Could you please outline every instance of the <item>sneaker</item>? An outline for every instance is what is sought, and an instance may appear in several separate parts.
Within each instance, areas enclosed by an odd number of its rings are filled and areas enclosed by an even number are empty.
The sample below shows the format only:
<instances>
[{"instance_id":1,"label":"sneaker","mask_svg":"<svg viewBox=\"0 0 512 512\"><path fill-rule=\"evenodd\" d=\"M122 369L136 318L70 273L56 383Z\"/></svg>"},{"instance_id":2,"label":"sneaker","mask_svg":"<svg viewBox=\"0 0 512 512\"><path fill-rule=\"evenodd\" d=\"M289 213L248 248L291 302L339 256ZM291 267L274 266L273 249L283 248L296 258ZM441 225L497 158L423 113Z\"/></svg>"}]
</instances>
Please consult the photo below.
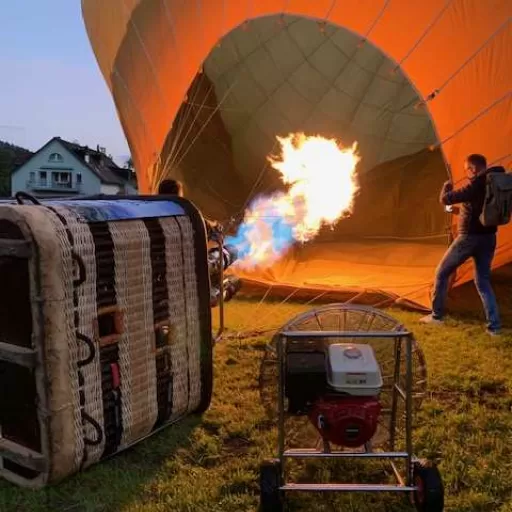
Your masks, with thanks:
<instances>
[{"instance_id":1,"label":"sneaker","mask_svg":"<svg viewBox=\"0 0 512 512\"><path fill-rule=\"evenodd\" d=\"M443 324L443 320L435 318L430 314L420 319L420 323L427 324L432 324L436 325Z\"/></svg>"},{"instance_id":2,"label":"sneaker","mask_svg":"<svg viewBox=\"0 0 512 512\"><path fill-rule=\"evenodd\" d=\"M487 334L490 336L495 337L499 337L501 335L501 331L499 330L497 330L487 329Z\"/></svg>"}]
</instances>

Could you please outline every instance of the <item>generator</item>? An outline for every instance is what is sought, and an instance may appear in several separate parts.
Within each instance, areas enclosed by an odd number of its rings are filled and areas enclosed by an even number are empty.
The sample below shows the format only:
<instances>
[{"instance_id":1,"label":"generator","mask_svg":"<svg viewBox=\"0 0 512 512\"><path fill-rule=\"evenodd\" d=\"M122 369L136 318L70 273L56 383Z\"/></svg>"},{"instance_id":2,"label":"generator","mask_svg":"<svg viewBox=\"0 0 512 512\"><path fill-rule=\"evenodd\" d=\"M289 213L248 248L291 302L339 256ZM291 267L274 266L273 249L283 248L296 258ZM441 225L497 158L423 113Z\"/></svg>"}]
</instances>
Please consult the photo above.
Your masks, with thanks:
<instances>
[{"instance_id":1,"label":"generator","mask_svg":"<svg viewBox=\"0 0 512 512\"><path fill-rule=\"evenodd\" d=\"M15 484L33 488L56 482L121 451L186 416L204 411L209 407L212 390L211 273L204 220L198 210L183 198L103 196L86 198L39 201L21 194L17 204L0 205L0 360L0 475Z\"/></svg>"},{"instance_id":2,"label":"generator","mask_svg":"<svg viewBox=\"0 0 512 512\"><path fill-rule=\"evenodd\" d=\"M355 447L362 446L374 436L381 408L379 396L383 381L372 346L365 344L335 343L327 345L323 340L293 339L286 346L285 395L288 400L288 412L294 414L307 414L324 441L347 447Z\"/></svg>"}]
</instances>

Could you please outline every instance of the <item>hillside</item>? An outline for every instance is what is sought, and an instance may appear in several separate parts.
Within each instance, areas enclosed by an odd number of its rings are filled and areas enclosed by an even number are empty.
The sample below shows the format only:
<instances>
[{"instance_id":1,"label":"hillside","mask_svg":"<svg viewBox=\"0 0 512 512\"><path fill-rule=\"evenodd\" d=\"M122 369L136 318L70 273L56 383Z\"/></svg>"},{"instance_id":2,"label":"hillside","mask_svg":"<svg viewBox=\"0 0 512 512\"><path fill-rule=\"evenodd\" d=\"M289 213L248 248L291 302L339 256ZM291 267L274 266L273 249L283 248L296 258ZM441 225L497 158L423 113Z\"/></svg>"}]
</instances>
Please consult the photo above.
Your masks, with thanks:
<instances>
[{"instance_id":1,"label":"hillside","mask_svg":"<svg viewBox=\"0 0 512 512\"><path fill-rule=\"evenodd\" d=\"M10 196L10 175L13 169L25 162L32 154L32 152L24 148L0 140L0 197Z\"/></svg>"}]
</instances>

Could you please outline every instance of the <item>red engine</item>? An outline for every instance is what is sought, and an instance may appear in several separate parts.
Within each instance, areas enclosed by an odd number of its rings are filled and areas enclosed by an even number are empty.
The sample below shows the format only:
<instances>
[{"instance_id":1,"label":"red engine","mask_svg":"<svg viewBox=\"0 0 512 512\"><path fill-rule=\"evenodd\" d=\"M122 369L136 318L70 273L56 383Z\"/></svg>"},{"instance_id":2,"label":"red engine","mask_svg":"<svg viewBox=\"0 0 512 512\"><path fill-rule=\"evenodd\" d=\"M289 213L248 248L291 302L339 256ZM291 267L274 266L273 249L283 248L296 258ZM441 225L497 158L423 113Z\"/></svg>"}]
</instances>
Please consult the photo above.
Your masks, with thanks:
<instances>
[{"instance_id":1,"label":"red engine","mask_svg":"<svg viewBox=\"0 0 512 512\"><path fill-rule=\"evenodd\" d=\"M308 416L324 440L334 444L353 448L361 446L370 440L376 432L381 406L377 398L372 397L334 396L336 397L320 398L313 404Z\"/></svg>"},{"instance_id":2,"label":"red engine","mask_svg":"<svg viewBox=\"0 0 512 512\"><path fill-rule=\"evenodd\" d=\"M378 398L382 384L382 377L372 349L369 345L339 344L324 345L320 339L310 340L301 339L288 342L286 350L285 392L288 401L288 411L293 414L307 414L324 440L336 445L355 448L363 445L373 437L376 431L381 410L381 405Z\"/></svg>"}]
</instances>

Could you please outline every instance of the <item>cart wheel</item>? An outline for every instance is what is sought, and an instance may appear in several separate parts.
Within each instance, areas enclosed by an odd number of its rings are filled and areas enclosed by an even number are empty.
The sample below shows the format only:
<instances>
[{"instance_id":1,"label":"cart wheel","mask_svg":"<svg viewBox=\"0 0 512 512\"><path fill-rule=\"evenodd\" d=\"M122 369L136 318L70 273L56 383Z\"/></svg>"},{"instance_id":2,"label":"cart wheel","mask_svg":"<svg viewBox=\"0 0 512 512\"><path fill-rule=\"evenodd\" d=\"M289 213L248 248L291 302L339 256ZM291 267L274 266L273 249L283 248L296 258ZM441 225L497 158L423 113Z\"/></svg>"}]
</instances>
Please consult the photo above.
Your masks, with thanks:
<instances>
[{"instance_id":1,"label":"cart wheel","mask_svg":"<svg viewBox=\"0 0 512 512\"><path fill-rule=\"evenodd\" d=\"M280 489L282 474L281 462L277 459L264 461L260 467L260 512L281 512L283 509L282 495Z\"/></svg>"},{"instance_id":2,"label":"cart wheel","mask_svg":"<svg viewBox=\"0 0 512 512\"><path fill-rule=\"evenodd\" d=\"M413 478L414 486L418 489L413 492L414 505L419 512L443 512L444 508L444 489L442 479L439 471L437 467L434 463L424 460L419 460L414 462L413 469Z\"/></svg>"}]
</instances>

